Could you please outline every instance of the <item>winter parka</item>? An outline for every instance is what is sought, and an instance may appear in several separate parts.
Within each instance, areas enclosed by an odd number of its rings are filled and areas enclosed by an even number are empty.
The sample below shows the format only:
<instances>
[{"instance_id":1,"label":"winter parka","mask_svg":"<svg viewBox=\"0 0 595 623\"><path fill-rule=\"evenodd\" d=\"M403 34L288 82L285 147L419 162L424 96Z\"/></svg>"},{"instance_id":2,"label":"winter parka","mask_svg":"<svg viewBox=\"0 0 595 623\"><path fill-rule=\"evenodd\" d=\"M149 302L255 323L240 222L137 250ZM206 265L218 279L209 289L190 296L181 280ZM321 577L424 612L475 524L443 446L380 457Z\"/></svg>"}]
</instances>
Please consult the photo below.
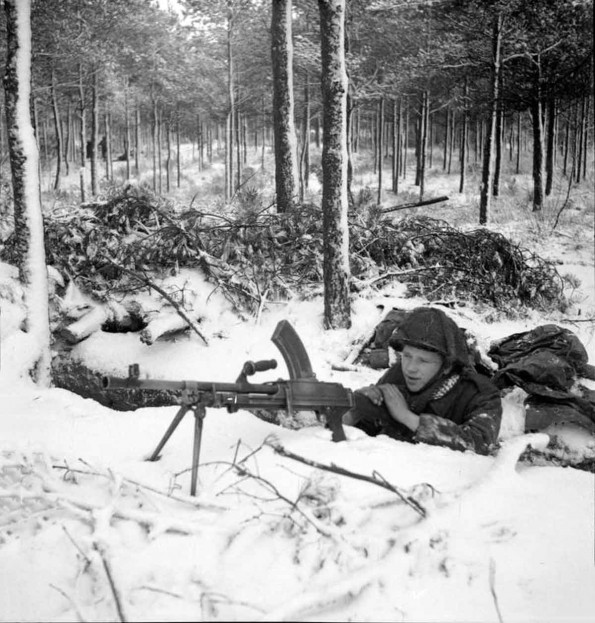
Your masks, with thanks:
<instances>
[{"instance_id":1,"label":"winter parka","mask_svg":"<svg viewBox=\"0 0 595 623\"><path fill-rule=\"evenodd\" d=\"M499 391L488 379L468 369L442 378L421 392L414 394L407 389L399 361L379 379L377 385L392 383L397 386L403 395L411 411L420 416L418 429L414 432L392 418L384 404L377 406L358 390L354 392L355 400L356 426L371 435L384 434L396 439L445 446L457 450L470 450L480 454L488 454L497 441L502 417L502 405Z\"/></svg>"},{"instance_id":2,"label":"winter parka","mask_svg":"<svg viewBox=\"0 0 595 623\"><path fill-rule=\"evenodd\" d=\"M356 426L372 435L383 433L393 438L444 446L459 450L471 450L480 454L488 454L497 441L502 417L502 405L499 390L487 378L476 373L471 364L465 338L456 323L439 308L421 307L410 312L393 334L389 343L398 351L407 345L439 353L444 359L443 371L426 388L415 393L408 390L402 371L400 360L379 379L377 385L395 384L404 397L410 410L420 416L418 428L414 432L392 418L384 404L377 406L360 391L355 392L355 406L352 410Z\"/></svg>"}]
</instances>

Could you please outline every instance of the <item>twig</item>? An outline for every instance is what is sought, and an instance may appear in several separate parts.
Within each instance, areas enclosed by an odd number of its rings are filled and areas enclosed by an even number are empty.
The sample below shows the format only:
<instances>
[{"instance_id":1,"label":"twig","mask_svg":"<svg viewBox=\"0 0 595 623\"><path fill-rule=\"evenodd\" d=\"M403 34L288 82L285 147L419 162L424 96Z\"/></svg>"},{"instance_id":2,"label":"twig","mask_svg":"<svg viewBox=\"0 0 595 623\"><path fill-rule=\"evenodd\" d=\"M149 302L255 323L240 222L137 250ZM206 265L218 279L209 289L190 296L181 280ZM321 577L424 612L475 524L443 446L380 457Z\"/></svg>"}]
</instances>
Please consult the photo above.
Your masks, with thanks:
<instances>
[{"instance_id":1,"label":"twig","mask_svg":"<svg viewBox=\"0 0 595 623\"><path fill-rule=\"evenodd\" d=\"M365 568L349 573L347 577L300 595L284 600L283 604L266 614L260 621L284 621L303 620L307 616L312 616L316 613L344 602L354 600L386 571L385 565L373 564Z\"/></svg>"},{"instance_id":2,"label":"twig","mask_svg":"<svg viewBox=\"0 0 595 623\"><path fill-rule=\"evenodd\" d=\"M107 577L118 614L119 620L123 623L127 621L123 611L121 598L118 590L115 584L112 572L111 571L111 567L99 544L95 541L93 544L93 548L98 554L102 562L103 567Z\"/></svg>"},{"instance_id":3,"label":"twig","mask_svg":"<svg viewBox=\"0 0 595 623\"><path fill-rule=\"evenodd\" d=\"M72 597L62 589L54 584L50 583L49 586L60 593L70 604L75 611L77 615L78 619L81 623L87 623L87 618L83 614L80 607Z\"/></svg>"},{"instance_id":4,"label":"twig","mask_svg":"<svg viewBox=\"0 0 595 623\"><path fill-rule=\"evenodd\" d=\"M436 270L442 268L444 268L437 264L436 265L425 267L418 267L404 270L400 271L391 271L365 281L363 280L356 284L357 289L361 289L388 278L401 276L415 273L419 272L430 271Z\"/></svg>"},{"instance_id":5,"label":"twig","mask_svg":"<svg viewBox=\"0 0 595 623\"><path fill-rule=\"evenodd\" d=\"M503 620L499 606L497 594L495 588L495 562L493 558L490 558L489 573L489 581L490 589L494 602L499 622L503 623Z\"/></svg>"},{"instance_id":6,"label":"twig","mask_svg":"<svg viewBox=\"0 0 595 623\"><path fill-rule=\"evenodd\" d=\"M169 531L176 532L183 534L192 534L203 533L205 529L206 523L183 521L172 518L164 517L162 513L153 513L145 511L126 510L122 509L114 508L111 516L121 519L135 522L152 530L158 529L163 532ZM47 496L49 499L74 512L78 512L82 515L81 511L91 514L104 508L103 505L86 502L68 496L55 494ZM212 526L212 521L208 523Z\"/></svg>"},{"instance_id":7,"label":"twig","mask_svg":"<svg viewBox=\"0 0 595 623\"><path fill-rule=\"evenodd\" d=\"M132 479L121 476L123 482L137 488L144 489L158 495L174 501L183 503L206 510L216 511L227 510L226 507L217 505L212 503L207 504L198 500L194 497L188 497L176 495L166 492ZM110 478L109 474L104 474L97 470L93 471L81 470L59 465L52 465L52 468L66 470L71 473L76 474L81 474L91 476L99 476L105 478ZM88 465L84 460L80 459L84 464Z\"/></svg>"},{"instance_id":8,"label":"twig","mask_svg":"<svg viewBox=\"0 0 595 623\"><path fill-rule=\"evenodd\" d=\"M270 490L280 499L285 502L296 511L322 535L328 537L336 537L333 531L329 529L320 522L310 513L303 509L298 505L298 501L294 501L283 495L273 483L262 477L251 472L250 470L236 463L230 465L236 470L240 476L244 476L255 480Z\"/></svg>"},{"instance_id":9,"label":"twig","mask_svg":"<svg viewBox=\"0 0 595 623\"><path fill-rule=\"evenodd\" d=\"M414 499L409 496L404 495L397 487L391 484L377 472L373 472L372 476L370 476L350 471L333 464L327 465L314 461L293 453L285 449L277 440L269 438L265 443L270 446L273 450L282 456L295 460L315 468L360 480L374 484L395 493L399 498L424 518L427 514L425 508Z\"/></svg>"},{"instance_id":10,"label":"twig","mask_svg":"<svg viewBox=\"0 0 595 623\"><path fill-rule=\"evenodd\" d=\"M64 532L68 538L75 548L84 559L88 565L92 564L90 559L76 542L70 534L64 525L62 525L62 528Z\"/></svg>"}]
</instances>

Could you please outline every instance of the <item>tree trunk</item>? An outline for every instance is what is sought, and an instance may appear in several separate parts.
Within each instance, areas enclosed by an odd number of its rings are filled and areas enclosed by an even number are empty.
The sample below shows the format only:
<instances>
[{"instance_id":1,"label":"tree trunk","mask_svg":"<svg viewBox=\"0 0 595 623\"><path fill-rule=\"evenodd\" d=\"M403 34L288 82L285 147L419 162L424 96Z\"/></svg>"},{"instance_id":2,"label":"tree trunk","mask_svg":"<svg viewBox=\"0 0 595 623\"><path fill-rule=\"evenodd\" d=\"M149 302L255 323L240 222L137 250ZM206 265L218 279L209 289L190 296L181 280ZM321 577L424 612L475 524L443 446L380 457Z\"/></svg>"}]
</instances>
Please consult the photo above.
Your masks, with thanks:
<instances>
[{"instance_id":1,"label":"tree trunk","mask_svg":"<svg viewBox=\"0 0 595 623\"><path fill-rule=\"evenodd\" d=\"M541 211L543 207L544 199L543 166L543 134L541 72L540 60L537 56L535 60L535 79L533 95L531 103L532 128L533 132L533 183L534 187L533 198L533 212Z\"/></svg>"},{"instance_id":2,"label":"tree trunk","mask_svg":"<svg viewBox=\"0 0 595 623\"><path fill-rule=\"evenodd\" d=\"M378 154L379 132L379 117L377 109L373 114L373 118L374 120L372 136L373 156L373 173L377 176L378 168Z\"/></svg>"},{"instance_id":3,"label":"tree trunk","mask_svg":"<svg viewBox=\"0 0 595 623\"><path fill-rule=\"evenodd\" d=\"M304 103L302 125L302 145L300 157L300 164L299 173L300 185L299 190L300 202L304 201L305 194L309 187L310 163L310 119L311 109L309 83L309 73L307 70L305 75L304 96Z\"/></svg>"},{"instance_id":4,"label":"tree trunk","mask_svg":"<svg viewBox=\"0 0 595 623\"><path fill-rule=\"evenodd\" d=\"M19 277L23 286L26 315L24 329L30 338L27 347L33 349L29 361L29 373L36 383L42 386L49 386L51 361L47 271L45 255L43 221L40 195L39 154L31 119L31 71L30 0L5 0L4 5L6 20L6 61L4 79L6 116L11 170L12 176L16 247L19 258Z\"/></svg>"},{"instance_id":5,"label":"tree trunk","mask_svg":"<svg viewBox=\"0 0 595 623\"><path fill-rule=\"evenodd\" d=\"M409 145L409 105L406 101L406 107L405 124L403 142L402 172L403 179L405 179L407 174L407 164Z\"/></svg>"},{"instance_id":6,"label":"tree trunk","mask_svg":"<svg viewBox=\"0 0 595 623\"><path fill-rule=\"evenodd\" d=\"M81 202L85 203L86 197L85 179L86 163L86 112L85 93L84 89L82 68L79 64L79 93L80 115L80 155L81 161L80 180Z\"/></svg>"},{"instance_id":7,"label":"tree trunk","mask_svg":"<svg viewBox=\"0 0 595 623\"><path fill-rule=\"evenodd\" d=\"M376 156L378 164L378 178L377 201L378 204L382 203L383 197L383 168L384 134L383 130L384 126L384 117L385 105L384 98L380 97L378 104L377 133L377 151Z\"/></svg>"},{"instance_id":8,"label":"tree trunk","mask_svg":"<svg viewBox=\"0 0 595 623\"><path fill-rule=\"evenodd\" d=\"M356 128L353 134L353 140L352 138L353 148L352 146L353 151L357 153L359 150L360 131L361 129L360 125L361 119L361 110L360 106L357 106L356 111L357 111L355 120L355 124Z\"/></svg>"},{"instance_id":9,"label":"tree trunk","mask_svg":"<svg viewBox=\"0 0 595 623\"><path fill-rule=\"evenodd\" d=\"M233 3L228 1L227 30L227 65L228 71L227 75L228 107L228 112L226 118L225 147L225 199L228 200L233 196L233 133L235 110L234 83L234 59L232 47L233 32L234 26Z\"/></svg>"},{"instance_id":10,"label":"tree trunk","mask_svg":"<svg viewBox=\"0 0 595 623\"><path fill-rule=\"evenodd\" d=\"M543 207L543 132L541 114L541 103L539 97L534 97L531 106L531 110L533 134L533 182L534 186L533 205L533 211L541 211Z\"/></svg>"},{"instance_id":11,"label":"tree trunk","mask_svg":"<svg viewBox=\"0 0 595 623\"><path fill-rule=\"evenodd\" d=\"M239 108L236 108L235 121L235 130L234 134L235 140L236 172L236 179L235 190L241 187L242 163L241 149L242 139L242 114Z\"/></svg>"},{"instance_id":12,"label":"tree trunk","mask_svg":"<svg viewBox=\"0 0 595 623\"><path fill-rule=\"evenodd\" d=\"M465 77L463 92L463 97L464 103L461 136L460 163L460 176L459 193L464 193L468 155L469 144L469 114L467 102L468 98L468 78Z\"/></svg>"},{"instance_id":13,"label":"tree trunk","mask_svg":"<svg viewBox=\"0 0 595 623\"><path fill-rule=\"evenodd\" d=\"M179 189L181 185L181 155L180 151L181 145L180 126L179 119L179 109L177 105L176 108L176 166L176 185Z\"/></svg>"},{"instance_id":14,"label":"tree trunk","mask_svg":"<svg viewBox=\"0 0 595 623\"><path fill-rule=\"evenodd\" d=\"M264 97L263 96L262 107L262 114L261 125L262 123L261 132L262 132L261 137L261 168L264 172L265 166L266 144L266 124L267 122L266 117Z\"/></svg>"},{"instance_id":15,"label":"tree trunk","mask_svg":"<svg viewBox=\"0 0 595 623\"><path fill-rule=\"evenodd\" d=\"M521 146L521 132L522 134L521 117L522 113L520 111L517 115L517 122L516 145L516 164L515 171L517 175L520 173L520 168Z\"/></svg>"},{"instance_id":16,"label":"tree trunk","mask_svg":"<svg viewBox=\"0 0 595 623\"><path fill-rule=\"evenodd\" d=\"M102 155L105 159L106 178L113 181L113 162L111 145L112 141L111 130L111 114L108 107L104 117L104 122L105 136L104 134L105 147Z\"/></svg>"},{"instance_id":17,"label":"tree trunk","mask_svg":"<svg viewBox=\"0 0 595 623\"><path fill-rule=\"evenodd\" d=\"M52 68L50 91L52 105L56 142L56 173L54 185L54 189L55 191L59 190L60 186L61 166L63 154L63 139L62 130L55 85L55 73Z\"/></svg>"},{"instance_id":18,"label":"tree trunk","mask_svg":"<svg viewBox=\"0 0 595 623\"><path fill-rule=\"evenodd\" d=\"M434 116L429 114L429 105L428 107L428 118L429 122L427 124L429 128L428 147L428 165L431 170L433 166L433 155L434 137L435 131Z\"/></svg>"},{"instance_id":19,"label":"tree trunk","mask_svg":"<svg viewBox=\"0 0 595 623\"><path fill-rule=\"evenodd\" d=\"M324 295L324 328L349 328L351 324L349 285L350 276L349 255L347 172L348 158L347 147L347 93L348 87L344 53L345 41L345 0L319 0L321 36L322 86L324 121L323 119L324 136L322 156L323 182L322 208L323 212L323 237L324 259L323 263Z\"/></svg>"},{"instance_id":20,"label":"tree trunk","mask_svg":"<svg viewBox=\"0 0 595 623\"><path fill-rule=\"evenodd\" d=\"M445 121L444 141L443 154L443 171L446 171L447 165L447 158L449 149L450 133L450 108L448 107L446 108Z\"/></svg>"},{"instance_id":21,"label":"tree trunk","mask_svg":"<svg viewBox=\"0 0 595 623\"><path fill-rule=\"evenodd\" d=\"M422 201L424 196L425 188L426 156L428 135L429 115L429 93L427 90L422 93L422 102L420 124L419 157L419 184L420 188L419 193L419 200Z\"/></svg>"},{"instance_id":22,"label":"tree trunk","mask_svg":"<svg viewBox=\"0 0 595 623\"><path fill-rule=\"evenodd\" d=\"M152 133L151 137L152 147L152 188L154 192L157 192L158 158L158 118L157 103L155 99L153 99L152 113Z\"/></svg>"},{"instance_id":23,"label":"tree trunk","mask_svg":"<svg viewBox=\"0 0 595 623\"><path fill-rule=\"evenodd\" d=\"M399 191L399 176L401 161L401 140L402 130L401 126L402 114L402 103L400 98L397 104L397 100L394 100L393 105L393 156L392 179L392 190L396 195Z\"/></svg>"},{"instance_id":24,"label":"tree trunk","mask_svg":"<svg viewBox=\"0 0 595 623\"><path fill-rule=\"evenodd\" d=\"M556 147L555 142L556 102L554 98L550 98L548 102L547 111L546 149L546 176L545 195L548 196L551 194L553 183L554 155Z\"/></svg>"},{"instance_id":25,"label":"tree trunk","mask_svg":"<svg viewBox=\"0 0 595 623\"><path fill-rule=\"evenodd\" d=\"M496 115L496 123L494 135L495 137L495 157L494 176L492 194L495 198L499 196L499 187L502 159L502 146L503 114L501 98L499 96L498 101ZM499 94L501 91L501 81L500 79Z\"/></svg>"},{"instance_id":26,"label":"tree trunk","mask_svg":"<svg viewBox=\"0 0 595 623\"><path fill-rule=\"evenodd\" d=\"M583 179L585 179L587 174L588 147L589 137L589 132L592 127L592 125L589 121L590 112L591 96L590 94L584 96L585 100L584 134L583 135Z\"/></svg>"},{"instance_id":27,"label":"tree trunk","mask_svg":"<svg viewBox=\"0 0 595 623\"><path fill-rule=\"evenodd\" d=\"M587 102L588 100L587 96L583 95L580 105L581 109L578 142L578 152L576 170L576 184L580 183L584 167L583 162L586 161L586 151L585 146L586 146L587 124Z\"/></svg>"},{"instance_id":28,"label":"tree trunk","mask_svg":"<svg viewBox=\"0 0 595 623\"><path fill-rule=\"evenodd\" d=\"M99 119L98 85L98 70L95 68L93 72L92 95L91 135L91 191L93 196L97 195L99 190L98 175L98 165L97 161L98 143Z\"/></svg>"},{"instance_id":29,"label":"tree trunk","mask_svg":"<svg viewBox=\"0 0 595 623\"><path fill-rule=\"evenodd\" d=\"M491 189L493 182L493 151L492 147L495 137L497 111L499 95L498 89L500 80L501 48L501 35L503 18L502 13L498 13L494 20L492 39L492 51L493 55L492 76L492 105L489 128L486 133L483 150L483 157L482 176L480 190L479 223L484 225L488 222L491 193Z\"/></svg>"},{"instance_id":30,"label":"tree trunk","mask_svg":"<svg viewBox=\"0 0 595 623\"><path fill-rule=\"evenodd\" d=\"M164 125L164 129L166 140L166 167L165 165L166 173L166 192L169 193L171 188L171 130L170 125L168 120Z\"/></svg>"},{"instance_id":31,"label":"tree trunk","mask_svg":"<svg viewBox=\"0 0 595 623\"><path fill-rule=\"evenodd\" d=\"M271 37L272 43L271 47L273 82L273 118L275 161L275 175L277 212L286 212L292 208L299 185L297 165L297 144L294 117L292 50L292 18L291 14L292 4L291 0L272 0Z\"/></svg>"},{"instance_id":32,"label":"tree trunk","mask_svg":"<svg viewBox=\"0 0 595 623\"><path fill-rule=\"evenodd\" d=\"M72 151L72 125L73 127L72 118L72 109L69 101L67 106L66 133L64 139L64 145L63 156L65 168L65 172L68 177L70 170L70 162Z\"/></svg>"},{"instance_id":33,"label":"tree trunk","mask_svg":"<svg viewBox=\"0 0 595 623\"><path fill-rule=\"evenodd\" d=\"M158 184L158 192L160 196L162 193L162 161L163 147L162 143L163 135L163 116L162 109L159 107L158 112L156 127L157 125L157 172L158 176L157 180Z\"/></svg>"},{"instance_id":34,"label":"tree trunk","mask_svg":"<svg viewBox=\"0 0 595 623\"><path fill-rule=\"evenodd\" d=\"M453 110L451 115L450 122L451 126L449 134L448 166L447 168L449 176L451 172L452 162L452 156L454 148L455 140L456 136L455 132L456 128L456 112L457 111Z\"/></svg>"},{"instance_id":35,"label":"tree trunk","mask_svg":"<svg viewBox=\"0 0 595 623\"><path fill-rule=\"evenodd\" d=\"M570 140L570 110L567 110L566 117L564 127L563 155L563 175L566 176L567 174L568 157Z\"/></svg>"}]
</instances>

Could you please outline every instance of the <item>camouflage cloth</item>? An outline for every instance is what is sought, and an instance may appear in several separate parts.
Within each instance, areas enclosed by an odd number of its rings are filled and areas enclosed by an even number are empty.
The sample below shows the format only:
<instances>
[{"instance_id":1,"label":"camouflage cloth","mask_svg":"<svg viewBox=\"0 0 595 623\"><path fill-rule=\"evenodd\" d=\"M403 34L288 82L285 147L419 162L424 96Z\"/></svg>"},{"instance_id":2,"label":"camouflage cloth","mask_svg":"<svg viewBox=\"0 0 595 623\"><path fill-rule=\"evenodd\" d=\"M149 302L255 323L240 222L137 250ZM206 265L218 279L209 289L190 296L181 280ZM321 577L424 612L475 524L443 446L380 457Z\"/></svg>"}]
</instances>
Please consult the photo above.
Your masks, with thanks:
<instances>
[{"instance_id":1,"label":"camouflage cloth","mask_svg":"<svg viewBox=\"0 0 595 623\"><path fill-rule=\"evenodd\" d=\"M445 446L457 450L470 450L480 454L488 454L497 441L502 415L502 405L498 389L486 378L467 369L440 379L421 392L414 394L407 390L399 361L378 380L378 385L391 383L396 385L404 396L411 411L420 416L419 426L415 432L393 419L384 405L376 406L359 391L355 391L355 406L354 413L357 420L356 426L371 435L384 434L396 439Z\"/></svg>"}]
</instances>

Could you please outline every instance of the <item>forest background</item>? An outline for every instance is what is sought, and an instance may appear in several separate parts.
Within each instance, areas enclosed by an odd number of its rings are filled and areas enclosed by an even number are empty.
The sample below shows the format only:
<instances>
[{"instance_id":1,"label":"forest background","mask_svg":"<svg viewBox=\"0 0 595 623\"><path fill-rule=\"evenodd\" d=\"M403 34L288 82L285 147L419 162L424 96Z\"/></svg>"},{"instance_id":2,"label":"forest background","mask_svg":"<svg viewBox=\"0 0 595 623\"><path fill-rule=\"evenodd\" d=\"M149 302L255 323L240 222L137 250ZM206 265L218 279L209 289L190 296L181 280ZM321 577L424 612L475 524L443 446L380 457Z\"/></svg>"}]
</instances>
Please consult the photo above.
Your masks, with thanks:
<instances>
[{"instance_id":1,"label":"forest background","mask_svg":"<svg viewBox=\"0 0 595 623\"><path fill-rule=\"evenodd\" d=\"M586 178L592 139L592 7L589 2L555 1L533 4L518 2L362 2L334 3L233 1L206 3L196 0L171 4L113 0L105 2L33 2L31 16L32 59L32 111L45 187L58 200L72 168L78 168L81 203L108 186L133 179L146 181L157 195L181 186L181 163L190 144L198 175L220 157L224 164L222 188L212 189L221 201L262 205L267 146L274 144L274 208L281 214L308 203L311 176L317 174L322 184L325 325L329 327L349 327L350 257L347 211L362 191L380 207L388 189L397 197L414 159L413 171L419 202L427 198L427 174L440 158L443 172L458 171L460 195L471 184L478 185L478 224L489 223L491 199L500 195L503 184L514 185L522 168L530 167L532 183L529 199L533 212L541 212L562 178L568 181L563 209L569 204L571 188ZM356 159L365 154L362 165L375 173L374 185L355 191L352 185ZM191 205L213 211L204 189L197 186ZM261 153L261 170L248 165L248 150ZM8 156L6 133L0 134L0 155L5 163ZM321 161L312 153L322 145L322 117L327 124ZM505 159L513 173L507 181L500 180ZM17 241L25 227L16 227L17 250L26 248ZM2 191L11 194L6 173ZM126 168L113 166L123 160Z\"/></svg>"}]
</instances>

